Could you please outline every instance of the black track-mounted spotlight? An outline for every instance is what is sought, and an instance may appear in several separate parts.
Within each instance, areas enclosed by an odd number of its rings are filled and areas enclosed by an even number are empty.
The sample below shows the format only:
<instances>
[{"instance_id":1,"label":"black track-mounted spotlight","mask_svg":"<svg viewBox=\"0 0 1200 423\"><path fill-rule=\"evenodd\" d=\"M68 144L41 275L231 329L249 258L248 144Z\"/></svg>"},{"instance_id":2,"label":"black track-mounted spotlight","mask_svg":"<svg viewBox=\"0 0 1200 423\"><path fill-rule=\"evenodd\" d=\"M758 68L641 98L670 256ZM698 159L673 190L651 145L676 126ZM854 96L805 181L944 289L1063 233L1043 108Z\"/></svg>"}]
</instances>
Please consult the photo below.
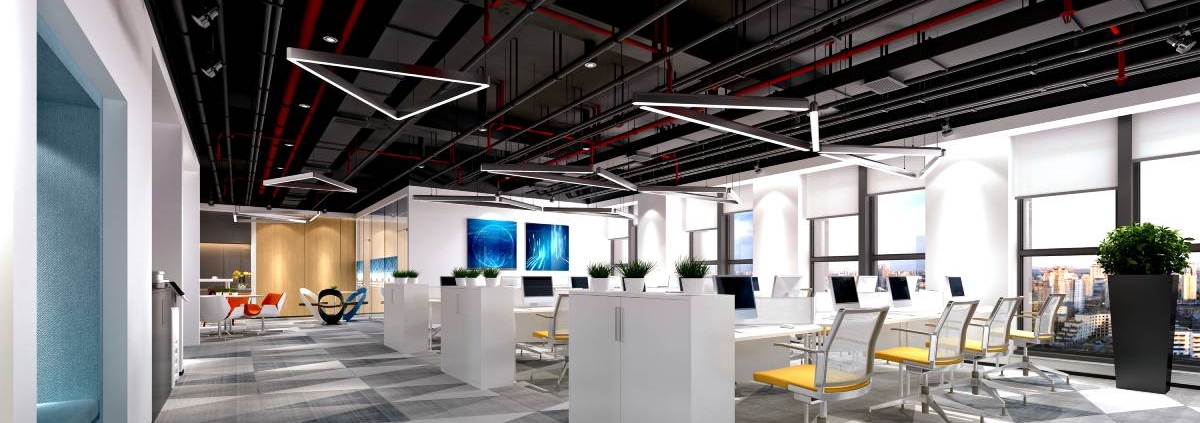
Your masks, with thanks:
<instances>
[{"instance_id":1,"label":"black track-mounted spotlight","mask_svg":"<svg viewBox=\"0 0 1200 423\"><path fill-rule=\"evenodd\" d=\"M1196 42L1189 29L1188 30L1185 26L1179 34L1168 37L1166 41L1169 45L1175 49L1177 53L1182 54L1186 53L1192 49L1196 44Z\"/></svg>"},{"instance_id":2,"label":"black track-mounted spotlight","mask_svg":"<svg viewBox=\"0 0 1200 423\"><path fill-rule=\"evenodd\" d=\"M216 59L210 66L202 68L201 71L204 75L210 78L215 78L218 73L222 70L224 65L222 61Z\"/></svg>"},{"instance_id":3,"label":"black track-mounted spotlight","mask_svg":"<svg viewBox=\"0 0 1200 423\"><path fill-rule=\"evenodd\" d=\"M198 26L205 29L209 28L219 15L219 11L217 5L211 2L203 1L190 13L192 19Z\"/></svg>"},{"instance_id":4,"label":"black track-mounted spotlight","mask_svg":"<svg viewBox=\"0 0 1200 423\"><path fill-rule=\"evenodd\" d=\"M941 126L941 132L942 136L948 136L953 134L953 129L948 119L944 119Z\"/></svg>"}]
</instances>

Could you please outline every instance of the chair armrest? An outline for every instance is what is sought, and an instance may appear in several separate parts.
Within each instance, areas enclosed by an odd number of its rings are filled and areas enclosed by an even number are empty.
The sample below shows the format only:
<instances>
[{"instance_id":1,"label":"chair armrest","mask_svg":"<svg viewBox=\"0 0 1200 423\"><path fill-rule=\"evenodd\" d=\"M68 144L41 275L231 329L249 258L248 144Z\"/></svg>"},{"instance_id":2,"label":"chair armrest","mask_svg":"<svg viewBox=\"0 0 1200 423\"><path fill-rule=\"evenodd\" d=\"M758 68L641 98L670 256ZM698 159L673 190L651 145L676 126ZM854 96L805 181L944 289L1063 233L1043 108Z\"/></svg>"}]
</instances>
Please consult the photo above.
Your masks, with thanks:
<instances>
[{"instance_id":1,"label":"chair armrest","mask_svg":"<svg viewBox=\"0 0 1200 423\"><path fill-rule=\"evenodd\" d=\"M777 343L773 344L773 345L813 354L820 354L825 352L823 351L809 348L791 343L785 343Z\"/></svg>"},{"instance_id":2,"label":"chair armrest","mask_svg":"<svg viewBox=\"0 0 1200 423\"><path fill-rule=\"evenodd\" d=\"M972 317L972 320L984 321L988 321L991 319L987 318L977 317Z\"/></svg>"},{"instance_id":3,"label":"chair armrest","mask_svg":"<svg viewBox=\"0 0 1200 423\"><path fill-rule=\"evenodd\" d=\"M929 332L925 332L908 329L902 328L891 328L891 330L922 335L928 336L932 336L933 334Z\"/></svg>"}]
</instances>

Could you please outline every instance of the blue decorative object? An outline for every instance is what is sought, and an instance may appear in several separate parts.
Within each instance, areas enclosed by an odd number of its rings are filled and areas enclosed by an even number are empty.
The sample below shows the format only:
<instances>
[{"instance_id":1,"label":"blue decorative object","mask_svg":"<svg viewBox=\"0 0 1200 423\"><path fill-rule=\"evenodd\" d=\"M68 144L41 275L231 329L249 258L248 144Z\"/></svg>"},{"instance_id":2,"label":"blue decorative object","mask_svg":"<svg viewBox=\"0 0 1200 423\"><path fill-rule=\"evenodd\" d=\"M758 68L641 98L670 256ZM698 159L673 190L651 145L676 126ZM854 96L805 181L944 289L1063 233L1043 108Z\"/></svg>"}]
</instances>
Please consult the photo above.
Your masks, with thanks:
<instances>
[{"instance_id":1,"label":"blue decorative object","mask_svg":"<svg viewBox=\"0 0 1200 423\"><path fill-rule=\"evenodd\" d=\"M569 270L569 227L565 225L526 223L526 270L535 271L564 271Z\"/></svg>"},{"instance_id":2,"label":"blue decorative object","mask_svg":"<svg viewBox=\"0 0 1200 423\"><path fill-rule=\"evenodd\" d=\"M363 301L366 301L366 295L367 291L366 287L360 287L350 294L350 296L346 299L346 303L349 308L343 315L344 321L349 322L355 317L361 306Z\"/></svg>"},{"instance_id":3,"label":"blue decorative object","mask_svg":"<svg viewBox=\"0 0 1200 423\"><path fill-rule=\"evenodd\" d=\"M489 220L483 219L467 219L467 267L474 268L481 268L516 269L516 254L517 230L516 223L512 221Z\"/></svg>"}]
</instances>

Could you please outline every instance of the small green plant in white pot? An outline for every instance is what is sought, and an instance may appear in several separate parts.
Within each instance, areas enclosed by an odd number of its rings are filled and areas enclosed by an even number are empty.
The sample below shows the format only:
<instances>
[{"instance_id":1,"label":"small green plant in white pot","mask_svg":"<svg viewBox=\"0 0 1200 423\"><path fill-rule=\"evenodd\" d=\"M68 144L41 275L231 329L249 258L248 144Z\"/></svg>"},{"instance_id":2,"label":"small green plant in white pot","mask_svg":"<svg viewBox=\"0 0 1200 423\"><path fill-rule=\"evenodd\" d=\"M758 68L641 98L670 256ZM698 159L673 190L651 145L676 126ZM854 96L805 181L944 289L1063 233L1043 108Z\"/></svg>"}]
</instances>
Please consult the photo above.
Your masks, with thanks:
<instances>
[{"instance_id":1,"label":"small green plant in white pot","mask_svg":"<svg viewBox=\"0 0 1200 423\"><path fill-rule=\"evenodd\" d=\"M495 287L499 286L499 280L500 270L496 268L487 268L482 270L482 274L485 279L486 286L491 287Z\"/></svg>"},{"instance_id":2,"label":"small green plant in white pot","mask_svg":"<svg viewBox=\"0 0 1200 423\"><path fill-rule=\"evenodd\" d=\"M457 286L468 286L468 279L473 279L478 276L478 272L474 273L474 276L470 276L473 269L459 267L453 269L451 273L455 281Z\"/></svg>"},{"instance_id":3,"label":"small green plant in white pot","mask_svg":"<svg viewBox=\"0 0 1200 423\"><path fill-rule=\"evenodd\" d=\"M679 278L682 291L687 294L703 294L704 279L708 274L709 270L709 266L700 261L689 258L683 258L675 263L675 269Z\"/></svg>"},{"instance_id":4,"label":"small green plant in white pot","mask_svg":"<svg viewBox=\"0 0 1200 423\"><path fill-rule=\"evenodd\" d=\"M468 268L466 274L466 286L480 286L479 282L479 278L482 273L480 269L472 268Z\"/></svg>"},{"instance_id":5,"label":"small green plant in white pot","mask_svg":"<svg viewBox=\"0 0 1200 423\"><path fill-rule=\"evenodd\" d=\"M392 278L394 283L404 284L407 283L407 275L406 271L400 270L394 270L392 273Z\"/></svg>"},{"instance_id":6,"label":"small green plant in white pot","mask_svg":"<svg viewBox=\"0 0 1200 423\"><path fill-rule=\"evenodd\" d=\"M589 284L589 288L594 291L599 291L601 292L608 291L609 283L609 279L612 275L613 271L613 266L607 263L597 262L593 262L587 266L587 272L590 278Z\"/></svg>"},{"instance_id":7,"label":"small green plant in white pot","mask_svg":"<svg viewBox=\"0 0 1200 423\"><path fill-rule=\"evenodd\" d=\"M656 265L653 261L634 260L627 263L621 263L616 266L620 271L626 292L643 292L645 287L645 277L653 270Z\"/></svg>"},{"instance_id":8,"label":"small green plant in white pot","mask_svg":"<svg viewBox=\"0 0 1200 423\"><path fill-rule=\"evenodd\" d=\"M410 269L406 271L406 275L407 283L412 284L419 284L418 277L420 273L414 270Z\"/></svg>"}]
</instances>

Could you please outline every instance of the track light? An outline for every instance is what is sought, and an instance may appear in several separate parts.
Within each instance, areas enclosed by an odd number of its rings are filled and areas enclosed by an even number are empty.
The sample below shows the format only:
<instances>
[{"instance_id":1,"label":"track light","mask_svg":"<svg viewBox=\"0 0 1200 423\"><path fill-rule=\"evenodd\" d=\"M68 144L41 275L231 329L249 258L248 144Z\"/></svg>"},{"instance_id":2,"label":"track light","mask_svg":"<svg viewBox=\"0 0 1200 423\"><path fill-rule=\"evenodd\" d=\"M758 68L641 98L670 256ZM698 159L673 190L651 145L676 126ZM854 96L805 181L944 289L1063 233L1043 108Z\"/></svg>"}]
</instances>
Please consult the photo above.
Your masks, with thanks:
<instances>
[{"instance_id":1,"label":"track light","mask_svg":"<svg viewBox=\"0 0 1200 423\"><path fill-rule=\"evenodd\" d=\"M1177 53L1182 54L1186 53L1192 49L1196 44L1196 42L1191 33L1187 28L1182 28L1182 33L1168 37L1166 41L1169 45L1175 49Z\"/></svg>"},{"instance_id":2,"label":"track light","mask_svg":"<svg viewBox=\"0 0 1200 423\"><path fill-rule=\"evenodd\" d=\"M217 74L224 66L222 61L216 60L213 64L207 67L201 69L202 73L206 76L210 78L214 78Z\"/></svg>"},{"instance_id":3,"label":"track light","mask_svg":"<svg viewBox=\"0 0 1200 423\"><path fill-rule=\"evenodd\" d=\"M949 136L953 134L953 130L948 119L944 119L941 126L941 136Z\"/></svg>"},{"instance_id":4,"label":"track light","mask_svg":"<svg viewBox=\"0 0 1200 423\"><path fill-rule=\"evenodd\" d=\"M209 28L218 16L220 14L217 6L206 2L201 4L191 15L191 17L198 26L205 29Z\"/></svg>"},{"instance_id":5,"label":"track light","mask_svg":"<svg viewBox=\"0 0 1200 423\"><path fill-rule=\"evenodd\" d=\"M597 67L598 63L594 61L589 61L584 63L583 67L587 68L588 69L593 69Z\"/></svg>"}]
</instances>

